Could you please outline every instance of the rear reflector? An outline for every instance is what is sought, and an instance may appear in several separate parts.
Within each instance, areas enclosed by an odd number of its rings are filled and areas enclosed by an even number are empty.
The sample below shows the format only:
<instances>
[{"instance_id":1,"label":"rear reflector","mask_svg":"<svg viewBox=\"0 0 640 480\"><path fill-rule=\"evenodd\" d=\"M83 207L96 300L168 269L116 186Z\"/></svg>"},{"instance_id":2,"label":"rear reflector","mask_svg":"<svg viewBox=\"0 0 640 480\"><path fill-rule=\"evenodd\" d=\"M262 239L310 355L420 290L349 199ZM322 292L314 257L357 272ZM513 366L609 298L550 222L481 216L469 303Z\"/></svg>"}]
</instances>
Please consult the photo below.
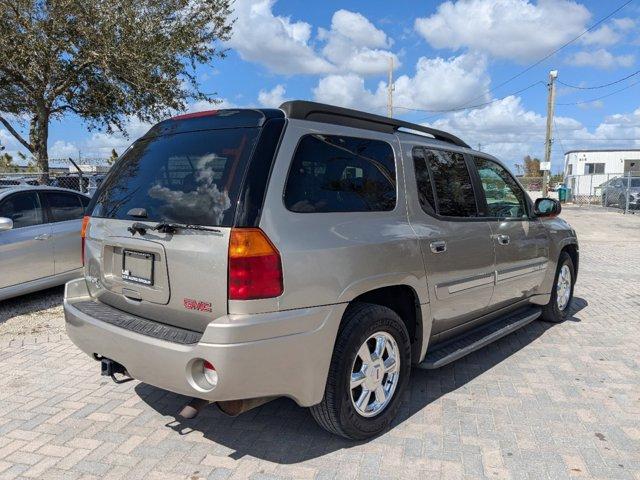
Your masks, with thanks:
<instances>
[{"instance_id":1,"label":"rear reflector","mask_svg":"<svg viewBox=\"0 0 640 480\"><path fill-rule=\"evenodd\" d=\"M233 228L231 232L229 247L229 280L228 291L230 300L243 300L269 298L276 297L283 293L283 281L281 259L278 251L263 232L257 228L245 228L239 229Z\"/></svg>"},{"instance_id":2,"label":"rear reflector","mask_svg":"<svg viewBox=\"0 0 640 480\"><path fill-rule=\"evenodd\" d=\"M218 380L218 375L213 364L206 360L203 360L203 374L207 382L213 387L217 386Z\"/></svg>"},{"instance_id":3,"label":"rear reflector","mask_svg":"<svg viewBox=\"0 0 640 480\"><path fill-rule=\"evenodd\" d=\"M88 226L90 218L90 216L84 216L83 219L81 229L81 257L82 266L86 265L85 264L85 243L86 233Z\"/></svg>"}]
</instances>

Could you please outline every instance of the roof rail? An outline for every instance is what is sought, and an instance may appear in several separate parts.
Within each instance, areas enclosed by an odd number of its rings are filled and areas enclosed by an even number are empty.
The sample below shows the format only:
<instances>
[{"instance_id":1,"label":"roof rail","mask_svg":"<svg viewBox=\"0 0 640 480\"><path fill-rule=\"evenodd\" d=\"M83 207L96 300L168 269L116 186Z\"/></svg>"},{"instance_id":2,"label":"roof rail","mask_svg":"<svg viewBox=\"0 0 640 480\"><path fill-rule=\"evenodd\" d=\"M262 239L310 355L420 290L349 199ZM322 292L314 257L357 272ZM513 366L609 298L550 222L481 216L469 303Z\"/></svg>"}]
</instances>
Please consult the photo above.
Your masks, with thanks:
<instances>
[{"instance_id":1,"label":"roof rail","mask_svg":"<svg viewBox=\"0 0 640 480\"><path fill-rule=\"evenodd\" d=\"M283 103L279 108L286 113L287 118L306 120L340 125L389 133L393 133L402 128L425 133L438 140L450 143L461 147L470 148L466 143L459 138L446 132L428 127L396 119L368 113L356 110L308 101L295 100Z\"/></svg>"}]
</instances>

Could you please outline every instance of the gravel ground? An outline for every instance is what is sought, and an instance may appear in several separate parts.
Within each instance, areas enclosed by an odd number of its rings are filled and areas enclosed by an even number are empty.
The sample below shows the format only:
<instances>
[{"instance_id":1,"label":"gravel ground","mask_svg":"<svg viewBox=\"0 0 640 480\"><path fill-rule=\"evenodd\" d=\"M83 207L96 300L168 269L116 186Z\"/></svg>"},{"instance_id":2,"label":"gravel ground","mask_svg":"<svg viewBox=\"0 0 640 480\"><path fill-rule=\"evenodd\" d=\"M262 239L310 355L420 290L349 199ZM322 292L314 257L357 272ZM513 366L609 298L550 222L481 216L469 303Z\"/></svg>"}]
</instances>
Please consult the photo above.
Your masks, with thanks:
<instances>
[{"instance_id":1,"label":"gravel ground","mask_svg":"<svg viewBox=\"0 0 640 480\"><path fill-rule=\"evenodd\" d=\"M64 287L60 286L7 300L0 302L0 339L10 337L38 334L58 334L64 332L64 320L62 304Z\"/></svg>"}]
</instances>

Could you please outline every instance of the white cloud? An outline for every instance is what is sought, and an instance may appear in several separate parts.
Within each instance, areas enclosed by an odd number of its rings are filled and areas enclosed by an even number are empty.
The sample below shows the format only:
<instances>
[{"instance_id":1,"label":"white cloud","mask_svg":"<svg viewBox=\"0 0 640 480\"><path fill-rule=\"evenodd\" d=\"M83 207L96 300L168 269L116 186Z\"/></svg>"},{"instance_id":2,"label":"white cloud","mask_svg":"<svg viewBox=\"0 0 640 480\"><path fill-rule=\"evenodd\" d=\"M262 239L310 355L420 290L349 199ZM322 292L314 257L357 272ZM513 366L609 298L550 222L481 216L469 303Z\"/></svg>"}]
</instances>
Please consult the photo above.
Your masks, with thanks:
<instances>
[{"instance_id":1,"label":"white cloud","mask_svg":"<svg viewBox=\"0 0 640 480\"><path fill-rule=\"evenodd\" d=\"M190 113L211 110L237 108L239 106L225 98L219 98L216 103L209 102L205 100L199 100L188 105L186 111L183 113Z\"/></svg>"},{"instance_id":2,"label":"white cloud","mask_svg":"<svg viewBox=\"0 0 640 480\"><path fill-rule=\"evenodd\" d=\"M385 108L386 100L384 90L387 86L382 81L375 92L369 91L365 86L363 77L353 74L347 74L345 75L330 75L319 80L318 84L313 90L315 100L321 102L344 107L356 108L369 111L378 112Z\"/></svg>"},{"instance_id":3,"label":"white cloud","mask_svg":"<svg viewBox=\"0 0 640 480\"><path fill-rule=\"evenodd\" d=\"M276 0L237 0L234 4L236 21L234 25L233 33L228 45L238 51L244 60L260 63L273 72L281 74L323 74L351 72L367 75L387 71L389 63L389 57L393 57L396 67L400 63L397 56L388 50L393 43L385 32L377 28L362 14L341 9L334 13L330 30L319 28L317 41L326 43L322 49L317 48L312 38L312 25L302 21L294 21L289 17L275 15L272 10Z\"/></svg>"},{"instance_id":4,"label":"white cloud","mask_svg":"<svg viewBox=\"0 0 640 480\"><path fill-rule=\"evenodd\" d=\"M640 107L633 112L626 114L616 114L607 116L601 124L595 130L594 135L599 138L604 138L622 144L640 146Z\"/></svg>"},{"instance_id":5,"label":"white cloud","mask_svg":"<svg viewBox=\"0 0 640 480\"><path fill-rule=\"evenodd\" d=\"M475 98L478 102L485 98L481 93L488 89L490 81L486 71L486 60L482 55L466 54L449 59L423 57L418 59L414 76L402 75L394 81L394 105L398 107L398 112L407 113L401 107L434 110L456 107ZM367 89L363 78L354 74L331 75L321 79L313 91L316 101L382 113L386 109L387 95L387 82L379 82L375 90Z\"/></svg>"},{"instance_id":6,"label":"white cloud","mask_svg":"<svg viewBox=\"0 0 640 480\"><path fill-rule=\"evenodd\" d=\"M455 2L447 1L439 6L436 13L428 17L416 19L414 26L417 32L436 48L446 48L454 50L465 48L488 53L496 57L512 59L518 61L526 61L545 55L583 31L590 16L589 11L583 6L569 0L540 0L535 4L525 0L459 0Z\"/></svg>"},{"instance_id":7,"label":"white cloud","mask_svg":"<svg viewBox=\"0 0 640 480\"><path fill-rule=\"evenodd\" d=\"M590 51L580 51L574 54L567 59L568 63L574 66L583 67L592 67L602 69L609 69L617 67L627 67L632 66L635 62L635 57L631 54L615 56L606 49L601 48L601 49Z\"/></svg>"},{"instance_id":8,"label":"white cloud","mask_svg":"<svg viewBox=\"0 0 640 480\"><path fill-rule=\"evenodd\" d=\"M621 38L620 33L609 25L605 25L597 29L584 35L581 40L586 45L595 45L610 46L616 44Z\"/></svg>"},{"instance_id":9,"label":"white cloud","mask_svg":"<svg viewBox=\"0 0 640 480\"><path fill-rule=\"evenodd\" d=\"M286 101L285 94L285 88L282 84L278 84L272 89L267 91L265 90L260 90L258 97L258 101L261 106L269 108L276 108Z\"/></svg>"},{"instance_id":10,"label":"white cloud","mask_svg":"<svg viewBox=\"0 0 640 480\"><path fill-rule=\"evenodd\" d=\"M377 28L365 17L358 13L345 10L337 10L333 16L330 31L320 29L319 38L327 42L322 51L326 58L336 65L339 71L347 71L366 75L386 72L389 67L389 59L393 58L395 67L399 66L398 57L387 49L391 47L392 42L385 32Z\"/></svg>"},{"instance_id":11,"label":"white cloud","mask_svg":"<svg viewBox=\"0 0 640 480\"><path fill-rule=\"evenodd\" d=\"M542 158L544 146L546 117L542 114L526 109L519 97L509 96L480 109L453 113L430 124L430 126L453 133L474 147L481 143L483 150L496 156L512 167L516 163L521 163L522 158L528 154ZM631 113L607 116L593 131L589 131L580 121L570 117L556 116L554 132L554 146L553 151L554 171L562 167L564 149L589 148L626 148L640 145L640 107Z\"/></svg>"},{"instance_id":12,"label":"white cloud","mask_svg":"<svg viewBox=\"0 0 640 480\"><path fill-rule=\"evenodd\" d=\"M587 33L581 38L581 42L586 45L611 46L621 41L626 33L633 29L635 25L635 20L628 18L621 18L617 19L613 19L610 23L606 24L595 30Z\"/></svg>"},{"instance_id":13,"label":"white cloud","mask_svg":"<svg viewBox=\"0 0 640 480\"><path fill-rule=\"evenodd\" d=\"M315 74L327 73L333 69L332 65L316 53L309 42L311 35L311 25L303 21L295 22L289 17L278 16L273 14L272 10L275 0L235 0L234 5L234 16L236 20L231 38L227 44L238 51L241 57L245 60L259 63L266 66L275 73L286 74L302 73Z\"/></svg>"},{"instance_id":14,"label":"white cloud","mask_svg":"<svg viewBox=\"0 0 640 480\"><path fill-rule=\"evenodd\" d=\"M72 143L61 140L56 140L53 145L49 146L48 153L50 158L55 159L59 159L71 157L75 159L78 155L78 149L76 145Z\"/></svg>"},{"instance_id":15,"label":"white cloud","mask_svg":"<svg viewBox=\"0 0 640 480\"><path fill-rule=\"evenodd\" d=\"M630 18L625 17L621 18L613 19L612 22L618 30L623 31L628 31L632 29L636 26L636 21Z\"/></svg>"}]
</instances>

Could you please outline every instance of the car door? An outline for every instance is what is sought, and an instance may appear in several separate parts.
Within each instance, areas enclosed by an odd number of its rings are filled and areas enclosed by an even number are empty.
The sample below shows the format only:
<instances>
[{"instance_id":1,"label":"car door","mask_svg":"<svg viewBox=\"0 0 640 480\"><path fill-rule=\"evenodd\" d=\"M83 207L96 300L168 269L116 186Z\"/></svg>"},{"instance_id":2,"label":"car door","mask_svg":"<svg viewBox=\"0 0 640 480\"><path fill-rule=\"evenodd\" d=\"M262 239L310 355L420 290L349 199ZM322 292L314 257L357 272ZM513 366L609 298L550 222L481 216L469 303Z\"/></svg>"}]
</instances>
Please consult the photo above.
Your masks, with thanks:
<instances>
[{"instance_id":1,"label":"car door","mask_svg":"<svg viewBox=\"0 0 640 480\"><path fill-rule=\"evenodd\" d=\"M537 293L548 266L549 254L549 239L547 231L541 221L532 214L524 191L506 168L492 159L474 155L473 160L482 193L480 198L486 219L490 222L496 257L496 284L491 301L491 308L499 308L529 297Z\"/></svg>"},{"instance_id":2,"label":"car door","mask_svg":"<svg viewBox=\"0 0 640 480\"><path fill-rule=\"evenodd\" d=\"M44 213L40 199L35 191L25 191L11 194L0 201L0 217L12 218L13 222L13 229L0 232L0 288L12 286L50 276L54 274L53 251L53 245L50 225L44 224Z\"/></svg>"},{"instance_id":3,"label":"car door","mask_svg":"<svg viewBox=\"0 0 640 480\"><path fill-rule=\"evenodd\" d=\"M81 241L80 232L84 208L81 196L75 193L60 191L47 191L43 193L46 203L53 237L54 259L54 268L55 274L65 273L82 267L81 250Z\"/></svg>"},{"instance_id":4,"label":"car door","mask_svg":"<svg viewBox=\"0 0 640 480\"><path fill-rule=\"evenodd\" d=\"M410 210L412 226L418 235L429 285L430 303L433 320L433 334L441 333L480 317L485 311L492 296L494 284L494 247L491 237L492 231L487 221L481 217L475 196L475 187L471 176L467 159L462 153L416 146L412 151L413 169L408 168L407 172L414 171L415 179L407 181L417 185L418 205Z\"/></svg>"}]
</instances>

